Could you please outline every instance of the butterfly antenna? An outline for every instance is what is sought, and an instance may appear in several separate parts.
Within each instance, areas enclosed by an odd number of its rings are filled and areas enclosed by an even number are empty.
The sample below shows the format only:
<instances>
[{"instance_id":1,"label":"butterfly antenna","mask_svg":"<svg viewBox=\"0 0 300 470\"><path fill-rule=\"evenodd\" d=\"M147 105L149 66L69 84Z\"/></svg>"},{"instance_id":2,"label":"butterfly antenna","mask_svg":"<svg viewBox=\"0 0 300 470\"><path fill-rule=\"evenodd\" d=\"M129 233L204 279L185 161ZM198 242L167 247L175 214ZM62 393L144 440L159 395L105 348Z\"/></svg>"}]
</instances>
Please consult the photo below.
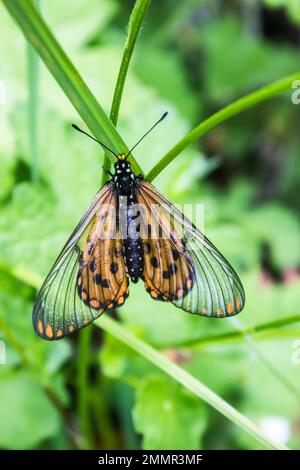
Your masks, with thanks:
<instances>
[{"instance_id":1,"label":"butterfly antenna","mask_svg":"<svg viewBox=\"0 0 300 470\"><path fill-rule=\"evenodd\" d=\"M91 135L86 132L78 127L76 124L72 124L72 127L79 132L80 132L86 135L90 138L98 143L107 150L111 152L117 159L118 157L118 155L113 151L101 142L95 138Z\"/></svg>"},{"instance_id":2,"label":"butterfly antenna","mask_svg":"<svg viewBox=\"0 0 300 470\"><path fill-rule=\"evenodd\" d=\"M144 138L157 126L160 122L164 120L168 113L169 112L165 112L157 122L142 136L139 140L131 149L128 153L127 152L126 159L130 154Z\"/></svg>"}]
</instances>

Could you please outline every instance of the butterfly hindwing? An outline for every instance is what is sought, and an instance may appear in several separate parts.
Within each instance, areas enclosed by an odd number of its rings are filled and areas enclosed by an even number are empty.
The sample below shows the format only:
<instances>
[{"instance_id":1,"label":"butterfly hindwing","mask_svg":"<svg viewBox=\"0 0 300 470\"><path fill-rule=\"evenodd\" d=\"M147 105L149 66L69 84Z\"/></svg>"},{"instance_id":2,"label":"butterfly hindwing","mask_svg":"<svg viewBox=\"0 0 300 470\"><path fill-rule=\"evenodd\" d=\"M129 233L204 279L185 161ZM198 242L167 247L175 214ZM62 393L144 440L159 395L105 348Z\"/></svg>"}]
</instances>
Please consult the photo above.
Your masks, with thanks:
<instances>
[{"instance_id":1,"label":"butterfly hindwing","mask_svg":"<svg viewBox=\"0 0 300 470\"><path fill-rule=\"evenodd\" d=\"M115 221L112 212L106 209L116 206L116 198L111 183L106 183L97 194L84 216L72 234L52 268L40 290L34 305L33 316L33 322L35 330L39 336L49 340L59 339L70 333L87 325L109 308L116 302L122 304L128 294L127 283L123 259L120 255L121 241L117 239L101 239L101 233L105 224L112 225ZM118 267L118 273L113 273L111 269L114 262ZM90 268L94 262L95 268L94 273ZM99 256L102 257L100 269Z\"/></svg>"},{"instance_id":2,"label":"butterfly hindwing","mask_svg":"<svg viewBox=\"0 0 300 470\"><path fill-rule=\"evenodd\" d=\"M176 248L170 240L162 239L152 239L148 238L146 248L144 274L144 280L146 287L152 298L167 301L175 301L181 298L189 291L192 286L193 272L190 263L183 253Z\"/></svg>"},{"instance_id":3,"label":"butterfly hindwing","mask_svg":"<svg viewBox=\"0 0 300 470\"><path fill-rule=\"evenodd\" d=\"M146 289L150 292L151 296L160 300L169 300L178 307L186 311L206 316L221 317L229 316L239 313L243 308L245 299L242 285L237 275L232 267L206 237L165 198L146 180L142 180L137 191L137 201L147 207L147 218L152 220L151 226L155 220L161 232L158 237L152 234L144 241L145 255L144 281ZM153 211L151 207L159 207L158 211Z\"/></svg>"},{"instance_id":4,"label":"butterfly hindwing","mask_svg":"<svg viewBox=\"0 0 300 470\"><path fill-rule=\"evenodd\" d=\"M148 227L148 237L144 242L144 270L143 277L147 291L149 292L152 298L165 301L175 301L183 297L192 288L193 272L192 264L183 241L175 237L172 222L166 218L161 210L161 205L157 205L152 198L148 197L141 191L138 197L139 202L148 210L144 210L145 223L145 227ZM155 211L152 209L156 207Z\"/></svg>"}]
</instances>

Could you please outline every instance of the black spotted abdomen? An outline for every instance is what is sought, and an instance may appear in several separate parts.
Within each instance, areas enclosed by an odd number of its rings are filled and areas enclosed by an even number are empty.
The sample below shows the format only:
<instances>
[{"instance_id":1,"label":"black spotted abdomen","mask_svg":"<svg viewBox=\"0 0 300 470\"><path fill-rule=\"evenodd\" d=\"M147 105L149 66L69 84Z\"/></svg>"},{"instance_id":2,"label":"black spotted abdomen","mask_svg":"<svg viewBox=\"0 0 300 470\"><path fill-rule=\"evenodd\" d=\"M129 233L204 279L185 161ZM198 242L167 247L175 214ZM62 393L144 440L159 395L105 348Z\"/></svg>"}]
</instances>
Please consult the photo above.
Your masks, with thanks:
<instances>
[{"instance_id":1,"label":"black spotted abdomen","mask_svg":"<svg viewBox=\"0 0 300 470\"><path fill-rule=\"evenodd\" d=\"M124 241L124 255L127 274L131 278L132 282L137 282L139 278L143 275L144 265L143 247L140 235L140 224L138 221L138 214L134 212L132 204L128 204L127 209L127 232L128 236Z\"/></svg>"}]
</instances>

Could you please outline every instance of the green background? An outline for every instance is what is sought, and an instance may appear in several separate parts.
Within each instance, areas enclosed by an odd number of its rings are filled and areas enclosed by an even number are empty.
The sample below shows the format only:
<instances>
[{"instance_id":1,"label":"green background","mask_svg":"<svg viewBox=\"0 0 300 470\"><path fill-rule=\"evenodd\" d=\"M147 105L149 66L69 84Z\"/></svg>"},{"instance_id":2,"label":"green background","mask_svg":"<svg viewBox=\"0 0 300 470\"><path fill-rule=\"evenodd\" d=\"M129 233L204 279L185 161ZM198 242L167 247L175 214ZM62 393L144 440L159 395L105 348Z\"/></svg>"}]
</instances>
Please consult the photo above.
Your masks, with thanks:
<instances>
[{"instance_id":1,"label":"green background","mask_svg":"<svg viewBox=\"0 0 300 470\"><path fill-rule=\"evenodd\" d=\"M36 133L32 128L33 115L27 102L34 62L22 35L1 4L0 79L3 93L0 108L0 336L6 345L6 364L0 364L0 449L138 448L151 449L257 449L260 445L221 415L116 339L92 327L63 341L48 343L35 336L31 323L32 306L36 292L34 287L46 274L66 240L101 184L103 154L99 146L73 131L70 123L85 126L44 65L39 61L35 85L37 122ZM126 328L161 351L228 401L277 441L299 449L300 429L299 394L300 380L299 325L268 329L262 334L238 334L242 329L299 315L300 279L300 206L299 107L292 104L290 91L251 109L214 129L200 141L185 150L153 182L174 203L205 203L205 233L238 271L246 290L246 307L239 317L217 321L189 315L169 305L152 301L140 283L130 289L131 295L116 315ZM181 138L203 119L230 102L259 87L294 72L299 68L300 9L294 1L153 1L142 28L127 79L119 117L118 129L128 145L133 145L166 109L170 116L136 150L135 157L146 173ZM133 2L110 0L54 0L40 3L43 17L108 114L110 107ZM32 132L36 135L36 152Z\"/></svg>"}]
</instances>

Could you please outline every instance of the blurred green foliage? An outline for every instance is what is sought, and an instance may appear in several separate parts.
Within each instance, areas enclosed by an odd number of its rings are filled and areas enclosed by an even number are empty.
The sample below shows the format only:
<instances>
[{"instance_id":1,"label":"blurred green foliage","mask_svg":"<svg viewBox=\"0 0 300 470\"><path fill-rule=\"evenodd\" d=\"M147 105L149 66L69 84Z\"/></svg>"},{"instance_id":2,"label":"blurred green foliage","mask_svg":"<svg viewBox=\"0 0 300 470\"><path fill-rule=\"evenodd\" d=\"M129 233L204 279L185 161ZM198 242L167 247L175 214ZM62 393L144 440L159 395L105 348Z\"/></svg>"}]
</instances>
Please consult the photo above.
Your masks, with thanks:
<instances>
[{"instance_id":1,"label":"blurred green foliage","mask_svg":"<svg viewBox=\"0 0 300 470\"><path fill-rule=\"evenodd\" d=\"M0 448L113 448L140 447L148 449L257 448L257 443L242 435L223 418L159 372L142 358L109 336L103 336L94 328L88 359L83 356L79 333L66 340L49 344L36 337L31 326L31 313L35 290L30 286L47 273L68 235L81 216L100 184L103 155L97 145L81 137L71 129L70 123L77 119L73 109L44 66L39 65L38 139L37 184L31 181L27 103L26 47L22 36L3 8L0 24L4 40L0 44L1 56L10 58L0 62L0 77L6 89L6 99L1 103L0 266L0 334L7 347L7 365L0 365ZM274 337L251 346L246 340L236 343L213 343L201 346L199 339L233 330L242 325L255 325L299 313L300 263L299 185L300 181L298 110L287 93L214 129L198 144L184 151L154 182L175 203L205 202L206 234L237 269L245 285L247 304L239 320L218 322L188 315L170 305L153 303L140 284L131 287L131 294L126 304L117 314L119 319L141 337L158 347L258 423L269 417L282 417L287 424L290 434L286 439L291 447L299 447L299 406L294 391L300 389L299 367L291 361L293 334L288 338ZM141 144L136 155L146 172L194 125L217 109L257 87L298 70L298 61L300 11L297 2L276 0L228 2L189 0L185 2L164 0L153 2L136 48L126 84L118 128L130 145L167 109L170 116L155 133ZM112 0L64 1L40 2L43 15L105 109L109 111L132 2ZM78 362L87 360L87 383L79 387ZM78 404L81 392L86 394L85 424ZM267 364L272 364L283 377L276 376ZM23 282L17 279L21 271Z\"/></svg>"}]
</instances>

